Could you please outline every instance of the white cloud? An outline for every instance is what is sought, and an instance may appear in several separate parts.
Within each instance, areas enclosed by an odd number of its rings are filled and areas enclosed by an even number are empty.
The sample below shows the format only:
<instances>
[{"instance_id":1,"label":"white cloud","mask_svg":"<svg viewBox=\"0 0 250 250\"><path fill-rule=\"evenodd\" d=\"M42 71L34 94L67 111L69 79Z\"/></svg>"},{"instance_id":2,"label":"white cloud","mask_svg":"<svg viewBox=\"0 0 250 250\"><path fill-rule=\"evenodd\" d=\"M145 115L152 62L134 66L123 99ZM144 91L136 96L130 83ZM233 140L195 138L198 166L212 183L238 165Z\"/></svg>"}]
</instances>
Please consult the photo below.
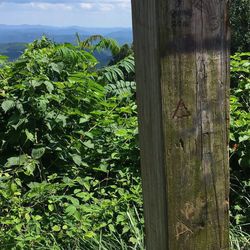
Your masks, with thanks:
<instances>
[{"instance_id":1,"label":"white cloud","mask_svg":"<svg viewBox=\"0 0 250 250\"><path fill-rule=\"evenodd\" d=\"M101 11L110 11L114 9L115 7L116 6L112 3L101 3L99 4L98 5L98 9Z\"/></svg>"},{"instance_id":2,"label":"white cloud","mask_svg":"<svg viewBox=\"0 0 250 250\"><path fill-rule=\"evenodd\" d=\"M130 0L30 0L32 1L26 0L0 0L0 5L7 4L15 4L21 7L22 8L31 7L34 9L47 10L52 9L57 10L70 10L78 8L85 10L94 10L98 11L105 12L111 11L117 9L130 10L131 6Z\"/></svg>"},{"instance_id":3,"label":"white cloud","mask_svg":"<svg viewBox=\"0 0 250 250\"><path fill-rule=\"evenodd\" d=\"M28 24L39 24L59 26L65 26L76 25L81 26L104 27L124 26L125 27L131 26L131 11L130 0L29 0L0 0L0 23L9 24L19 24L23 23Z\"/></svg>"},{"instance_id":4,"label":"white cloud","mask_svg":"<svg viewBox=\"0 0 250 250\"><path fill-rule=\"evenodd\" d=\"M67 10L69 11L73 9L73 7L72 6L68 4L58 3L39 2L31 2L26 5L33 7L31 8L34 8L44 10L54 9L55 10Z\"/></svg>"},{"instance_id":5,"label":"white cloud","mask_svg":"<svg viewBox=\"0 0 250 250\"><path fill-rule=\"evenodd\" d=\"M124 1L119 1L118 6L124 9L130 9L131 8L131 4L130 0L122 0Z\"/></svg>"},{"instance_id":6,"label":"white cloud","mask_svg":"<svg viewBox=\"0 0 250 250\"><path fill-rule=\"evenodd\" d=\"M95 4L89 3L80 3L80 7L85 10L89 10L93 9L94 5Z\"/></svg>"}]
</instances>

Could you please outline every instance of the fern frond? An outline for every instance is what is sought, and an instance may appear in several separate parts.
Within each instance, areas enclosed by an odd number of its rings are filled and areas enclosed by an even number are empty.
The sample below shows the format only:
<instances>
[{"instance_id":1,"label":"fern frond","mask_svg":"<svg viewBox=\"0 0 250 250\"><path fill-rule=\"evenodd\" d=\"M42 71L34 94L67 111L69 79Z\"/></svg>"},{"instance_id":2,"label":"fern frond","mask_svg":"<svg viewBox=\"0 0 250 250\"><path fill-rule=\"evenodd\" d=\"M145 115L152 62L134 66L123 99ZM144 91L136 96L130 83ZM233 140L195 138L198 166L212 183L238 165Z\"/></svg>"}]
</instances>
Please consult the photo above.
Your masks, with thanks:
<instances>
[{"instance_id":1,"label":"fern frond","mask_svg":"<svg viewBox=\"0 0 250 250\"><path fill-rule=\"evenodd\" d=\"M80 39L79 34L76 34L77 41L80 48L89 50L92 52L97 51L99 52L103 50L110 50L113 56L119 53L121 48L119 44L113 39L109 38L106 38L100 35L93 35L86 39L82 41L80 41Z\"/></svg>"},{"instance_id":2,"label":"fern frond","mask_svg":"<svg viewBox=\"0 0 250 250\"><path fill-rule=\"evenodd\" d=\"M133 55L129 55L120 61L116 64L115 65L107 66L106 67L99 70L99 80L107 82L112 83L116 82L120 80L125 80L125 76L124 73L125 73L129 74L134 72L135 66L134 59Z\"/></svg>"},{"instance_id":3,"label":"fern frond","mask_svg":"<svg viewBox=\"0 0 250 250\"><path fill-rule=\"evenodd\" d=\"M130 94L135 92L136 88L136 84L133 80L132 82L126 81L119 81L115 83L117 84L109 84L105 87L107 95L111 96L116 95L124 95L129 93Z\"/></svg>"},{"instance_id":4,"label":"fern frond","mask_svg":"<svg viewBox=\"0 0 250 250\"><path fill-rule=\"evenodd\" d=\"M97 41L101 41L106 38L102 37L104 36L98 35L93 35L84 40L79 42L79 45L81 49L87 49L93 51L95 47L93 44L99 42Z\"/></svg>"},{"instance_id":5,"label":"fern frond","mask_svg":"<svg viewBox=\"0 0 250 250\"><path fill-rule=\"evenodd\" d=\"M93 51L97 50L98 51L107 50L107 49L111 51L112 55L115 55L119 53L120 51L120 46L114 39L108 38L104 38L100 39L99 43L98 43L94 46Z\"/></svg>"},{"instance_id":6,"label":"fern frond","mask_svg":"<svg viewBox=\"0 0 250 250\"><path fill-rule=\"evenodd\" d=\"M125 69L128 74L135 71L135 66L134 55L130 55L126 57L122 60L117 63L118 67Z\"/></svg>"},{"instance_id":7,"label":"fern frond","mask_svg":"<svg viewBox=\"0 0 250 250\"><path fill-rule=\"evenodd\" d=\"M76 41L78 46L80 46L81 42L80 36L78 32L76 32Z\"/></svg>"},{"instance_id":8,"label":"fern frond","mask_svg":"<svg viewBox=\"0 0 250 250\"><path fill-rule=\"evenodd\" d=\"M90 61L93 65L93 66L97 64L97 61L93 55L83 50L80 50L74 49L73 45L69 44L64 44L62 45L57 47L56 53L55 56L56 57L58 61L70 62L74 62L74 64L82 63L83 62L88 62L90 65Z\"/></svg>"}]
</instances>

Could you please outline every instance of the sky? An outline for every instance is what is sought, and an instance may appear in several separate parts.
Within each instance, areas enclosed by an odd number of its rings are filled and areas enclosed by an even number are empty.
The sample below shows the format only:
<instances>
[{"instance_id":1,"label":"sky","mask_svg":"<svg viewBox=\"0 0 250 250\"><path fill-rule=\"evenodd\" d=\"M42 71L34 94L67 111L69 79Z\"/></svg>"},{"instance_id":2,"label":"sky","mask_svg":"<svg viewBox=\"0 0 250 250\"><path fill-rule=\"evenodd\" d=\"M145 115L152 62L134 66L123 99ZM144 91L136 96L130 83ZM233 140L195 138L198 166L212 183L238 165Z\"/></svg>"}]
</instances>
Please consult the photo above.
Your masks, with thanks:
<instances>
[{"instance_id":1,"label":"sky","mask_svg":"<svg viewBox=\"0 0 250 250\"><path fill-rule=\"evenodd\" d=\"M25 0L0 0L0 24L18 25L21 24L59 26L74 26L74 25L86 27L131 27L131 0L31 0L33 1Z\"/></svg>"}]
</instances>

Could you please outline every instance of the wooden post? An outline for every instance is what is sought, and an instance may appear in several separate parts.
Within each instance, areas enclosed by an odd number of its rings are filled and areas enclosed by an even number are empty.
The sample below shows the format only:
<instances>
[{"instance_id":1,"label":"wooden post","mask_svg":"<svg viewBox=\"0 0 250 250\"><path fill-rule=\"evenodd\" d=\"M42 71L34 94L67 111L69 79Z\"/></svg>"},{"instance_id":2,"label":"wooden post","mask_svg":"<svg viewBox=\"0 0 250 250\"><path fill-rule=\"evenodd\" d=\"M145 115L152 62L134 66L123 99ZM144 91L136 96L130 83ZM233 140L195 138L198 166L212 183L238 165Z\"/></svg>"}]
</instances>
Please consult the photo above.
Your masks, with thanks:
<instances>
[{"instance_id":1,"label":"wooden post","mask_svg":"<svg viewBox=\"0 0 250 250\"><path fill-rule=\"evenodd\" d=\"M147 250L223 250L229 249L229 233L228 204L229 182L228 151L229 95L229 59L228 50L229 46L227 16L227 0L132 0L134 37L136 57L137 93L138 98L141 157L146 228L146 240Z\"/></svg>"}]
</instances>

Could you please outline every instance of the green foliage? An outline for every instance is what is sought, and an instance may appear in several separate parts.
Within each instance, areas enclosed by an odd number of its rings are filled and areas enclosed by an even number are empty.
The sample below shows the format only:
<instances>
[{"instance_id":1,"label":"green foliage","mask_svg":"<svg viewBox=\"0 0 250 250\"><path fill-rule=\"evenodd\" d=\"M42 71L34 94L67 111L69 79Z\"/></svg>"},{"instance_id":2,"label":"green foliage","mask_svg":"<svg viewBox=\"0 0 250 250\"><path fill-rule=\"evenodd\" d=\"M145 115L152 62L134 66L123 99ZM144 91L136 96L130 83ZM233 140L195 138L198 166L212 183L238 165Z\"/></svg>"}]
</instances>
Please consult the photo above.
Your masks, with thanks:
<instances>
[{"instance_id":1,"label":"green foliage","mask_svg":"<svg viewBox=\"0 0 250 250\"><path fill-rule=\"evenodd\" d=\"M233 86L230 100L231 104L231 131L230 135L231 141L230 157L231 175L231 210L232 222L238 227L242 228L243 232L249 232L250 228L250 52L246 53L236 54L232 57L231 65L232 83ZM248 240L248 242L248 248L250 245Z\"/></svg>"},{"instance_id":2,"label":"green foliage","mask_svg":"<svg viewBox=\"0 0 250 250\"><path fill-rule=\"evenodd\" d=\"M143 225L141 192L137 138L137 125L136 108L132 91L121 95L107 95L107 81L102 70L97 71L95 67L98 62L91 53L69 44L58 45L45 38L30 44L22 56L15 62L4 65L0 70L0 170L0 249L91 249L89 244L94 244L100 240L100 233L104 239L113 237L115 245L124 244L138 250L142 240L137 237L138 232L134 222ZM140 213L140 223L136 213ZM116 68L121 68L120 63Z\"/></svg>"},{"instance_id":3,"label":"green foliage","mask_svg":"<svg viewBox=\"0 0 250 250\"><path fill-rule=\"evenodd\" d=\"M250 245L250 237L249 233L245 232L240 225L232 225L231 223L230 234L230 249L233 250L248 250Z\"/></svg>"},{"instance_id":4,"label":"green foliage","mask_svg":"<svg viewBox=\"0 0 250 250\"><path fill-rule=\"evenodd\" d=\"M6 56L0 55L0 65L5 63L7 61L8 57Z\"/></svg>"},{"instance_id":5,"label":"green foliage","mask_svg":"<svg viewBox=\"0 0 250 250\"><path fill-rule=\"evenodd\" d=\"M131 81L135 81L134 80L134 78L135 66L133 54L131 54L123 58L115 64L114 65L110 65L106 67L99 70L100 74L99 81L104 81L112 84L117 82L120 80L125 81L123 80L128 79ZM131 80L131 75L133 76L133 79Z\"/></svg>"},{"instance_id":6,"label":"green foliage","mask_svg":"<svg viewBox=\"0 0 250 250\"><path fill-rule=\"evenodd\" d=\"M250 49L250 5L249 0L231 0L230 3L230 22L232 38L231 41L231 49L232 53L239 52L249 51Z\"/></svg>"},{"instance_id":7,"label":"green foliage","mask_svg":"<svg viewBox=\"0 0 250 250\"><path fill-rule=\"evenodd\" d=\"M114 84L109 84L106 86L107 94L112 95L120 95L124 94L124 95L132 93L136 90L136 84L135 82L125 81L119 80L121 81L118 81Z\"/></svg>"},{"instance_id":8,"label":"green foliage","mask_svg":"<svg viewBox=\"0 0 250 250\"><path fill-rule=\"evenodd\" d=\"M121 48L120 46L119 52L113 55L113 57L110 63L110 65L113 65L117 63L123 59L134 53L133 50L133 45L131 46L127 45L129 44L124 44Z\"/></svg>"},{"instance_id":9,"label":"green foliage","mask_svg":"<svg viewBox=\"0 0 250 250\"><path fill-rule=\"evenodd\" d=\"M100 35L93 35L82 41L81 42L80 38L79 34L76 34L78 45L81 49L87 49L93 52L97 50L99 52L103 50L110 50L113 56L119 53L121 48L120 47L118 43L114 39L110 38L106 38Z\"/></svg>"}]
</instances>

